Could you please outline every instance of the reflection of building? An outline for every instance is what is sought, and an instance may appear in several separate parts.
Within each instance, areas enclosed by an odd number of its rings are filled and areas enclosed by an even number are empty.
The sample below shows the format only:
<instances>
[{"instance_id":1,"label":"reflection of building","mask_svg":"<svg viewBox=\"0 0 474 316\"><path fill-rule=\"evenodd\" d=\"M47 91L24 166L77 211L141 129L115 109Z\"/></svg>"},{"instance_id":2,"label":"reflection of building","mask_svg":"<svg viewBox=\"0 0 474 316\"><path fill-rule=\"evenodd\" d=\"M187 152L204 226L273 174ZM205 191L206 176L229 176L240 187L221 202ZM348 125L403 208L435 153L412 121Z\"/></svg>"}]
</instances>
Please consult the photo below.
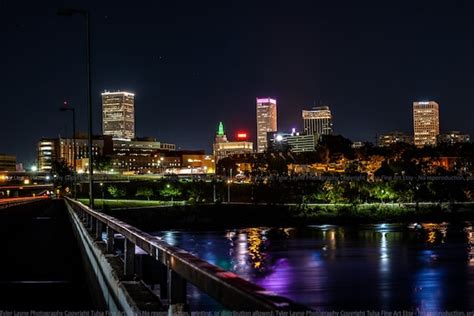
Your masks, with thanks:
<instances>
[{"instance_id":1,"label":"reflection of building","mask_svg":"<svg viewBox=\"0 0 474 316\"><path fill-rule=\"evenodd\" d=\"M256 98L256 104L257 136L257 152L264 152L267 148L267 132L277 132L277 107L276 100L271 98Z\"/></svg>"},{"instance_id":2,"label":"reflection of building","mask_svg":"<svg viewBox=\"0 0 474 316\"><path fill-rule=\"evenodd\" d=\"M3 154L0 154L0 171L16 171L16 156Z\"/></svg>"},{"instance_id":3,"label":"reflection of building","mask_svg":"<svg viewBox=\"0 0 474 316\"><path fill-rule=\"evenodd\" d=\"M316 107L311 110L302 110L302 116L304 124L304 132L307 134L317 134L319 138L319 136L324 135L328 135L332 134L332 115L330 110L328 106L324 106L320 107Z\"/></svg>"},{"instance_id":4,"label":"reflection of building","mask_svg":"<svg viewBox=\"0 0 474 316\"><path fill-rule=\"evenodd\" d=\"M268 133L269 143L269 151L280 151L305 152L314 151L317 143L317 136L314 134L301 134L294 131L291 133Z\"/></svg>"},{"instance_id":5,"label":"reflection of building","mask_svg":"<svg viewBox=\"0 0 474 316\"><path fill-rule=\"evenodd\" d=\"M383 147L389 146L396 143L403 143L412 144L414 139L410 136L404 133L397 131L393 131L395 132L390 132L386 134L380 135L378 139L378 146Z\"/></svg>"},{"instance_id":6,"label":"reflection of building","mask_svg":"<svg viewBox=\"0 0 474 316\"><path fill-rule=\"evenodd\" d=\"M433 101L427 102L414 102L413 105L414 138L414 144L417 146L432 145L436 145L437 139L438 134L439 136L439 105Z\"/></svg>"},{"instance_id":7,"label":"reflection of building","mask_svg":"<svg viewBox=\"0 0 474 316\"><path fill-rule=\"evenodd\" d=\"M244 139L237 141L228 141L224 129L222 122L220 122L219 125L218 130L215 137L215 141L213 145L213 154L215 158L216 163L221 159L229 156L234 154L238 154L249 153L253 152L253 143L249 142Z\"/></svg>"},{"instance_id":8,"label":"reflection of building","mask_svg":"<svg viewBox=\"0 0 474 316\"><path fill-rule=\"evenodd\" d=\"M470 135L466 134L463 134L459 131L452 131L438 135L437 139L438 143L443 144L441 143L447 144L466 143L470 142Z\"/></svg>"},{"instance_id":9,"label":"reflection of building","mask_svg":"<svg viewBox=\"0 0 474 316\"><path fill-rule=\"evenodd\" d=\"M134 109L134 94L126 92L107 92L102 93L103 135L110 135L114 138L129 139L133 139L135 136Z\"/></svg>"}]
</instances>

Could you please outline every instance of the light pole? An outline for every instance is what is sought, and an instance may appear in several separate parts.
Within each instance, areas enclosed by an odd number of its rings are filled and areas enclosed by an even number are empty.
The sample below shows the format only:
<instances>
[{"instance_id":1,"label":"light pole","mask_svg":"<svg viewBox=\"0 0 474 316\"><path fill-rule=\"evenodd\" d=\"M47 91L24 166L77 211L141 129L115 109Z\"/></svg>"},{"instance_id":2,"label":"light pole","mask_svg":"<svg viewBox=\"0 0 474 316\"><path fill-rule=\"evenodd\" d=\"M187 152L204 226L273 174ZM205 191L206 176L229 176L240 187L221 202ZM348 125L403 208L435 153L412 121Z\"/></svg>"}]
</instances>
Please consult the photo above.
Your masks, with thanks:
<instances>
[{"instance_id":1,"label":"light pole","mask_svg":"<svg viewBox=\"0 0 474 316\"><path fill-rule=\"evenodd\" d=\"M73 129L73 138L72 136L73 142L73 151L72 155L73 163L73 196L75 200L76 198L77 193L76 174L77 168L76 161L77 157L76 152L76 126L75 109L67 106L67 102L64 102L64 106L60 108L60 111L64 112L65 111L70 111L72 112L72 116L73 122L72 121Z\"/></svg>"},{"instance_id":2,"label":"light pole","mask_svg":"<svg viewBox=\"0 0 474 316\"><path fill-rule=\"evenodd\" d=\"M231 195L230 188L232 181L232 168L230 168L230 179L228 181L228 203L230 203L231 199Z\"/></svg>"},{"instance_id":3,"label":"light pole","mask_svg":"<svg viewBox=\"0 0 474 316\"><path fill-rule=\"evenodd\" d=\"M86 61L87 83L87 90L88 112L88 141L89 175L89 207L94 208L93 186L93 161L92 138L92 107L91 84L91 68L90 45L90 38L89 17L89 13L87 10L69 9L58 9L58 15L65 16L70 16L78 14L84 17L85 22L86 42Z\"/></svg>"}]
</instances>

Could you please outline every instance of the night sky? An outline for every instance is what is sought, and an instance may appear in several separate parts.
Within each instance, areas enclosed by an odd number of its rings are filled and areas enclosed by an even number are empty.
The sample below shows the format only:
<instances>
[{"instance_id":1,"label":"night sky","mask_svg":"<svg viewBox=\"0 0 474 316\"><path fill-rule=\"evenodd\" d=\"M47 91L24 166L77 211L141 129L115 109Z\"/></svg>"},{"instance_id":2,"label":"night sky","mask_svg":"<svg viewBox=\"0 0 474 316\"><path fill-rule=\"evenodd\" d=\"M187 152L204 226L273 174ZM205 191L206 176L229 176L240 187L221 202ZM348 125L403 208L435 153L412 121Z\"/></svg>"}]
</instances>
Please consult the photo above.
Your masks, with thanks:
<instances>
[{"instance_id":1,"label":"night sky","mask_svg":"<svg viewBox=\"0 0 474 316\"><path fill-rule=\"evenodd\" d=\"M474 76L474 4L470 1L315 1L103 1L48 1L0 0L1 46L1 86L0 151L17 155L18 160L28 166L34 162L39 138L72 134L70 113L58 112L64 99L77 109L78 129L86 131L86 116L84 23L80 16L62 17L55 15L59 7L89 8L91 14L94 121L94 131L101 131L101 92L106 89L135 92L136 136L151 136L185 148L210 150L217 122L223 120L230 139L239 130L246 130L255 138L255 96L269 96L277 98L279 129L283 131L302 126L301 110L319 103L330 104L333 113L335 132L354 140L374 140L374 135L393 130L412 132L411 109L413 100L436 100L441 106L441 131L456 129L473 134Z\"/></svg>"}]
</instances>

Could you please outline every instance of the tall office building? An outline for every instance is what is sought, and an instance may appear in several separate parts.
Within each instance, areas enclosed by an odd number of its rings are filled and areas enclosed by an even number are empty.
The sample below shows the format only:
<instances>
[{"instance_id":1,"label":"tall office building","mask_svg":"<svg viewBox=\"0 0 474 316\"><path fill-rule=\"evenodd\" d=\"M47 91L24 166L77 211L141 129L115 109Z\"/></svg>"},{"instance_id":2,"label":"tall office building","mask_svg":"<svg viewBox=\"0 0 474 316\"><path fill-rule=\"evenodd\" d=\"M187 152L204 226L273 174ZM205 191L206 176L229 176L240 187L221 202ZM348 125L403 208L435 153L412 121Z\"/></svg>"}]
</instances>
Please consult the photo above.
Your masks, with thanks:
<instances>
[{"instance_id":1,"label":"tall office building","mask_svg":"<svg viewBox=\"0 0 474 316\"><path fill-rule=\"evenodd\" d=\"M324 106L320 107L316 107L310 110L302 110L302 116L304 124L304 129L305 133L310 134L317 134L318 138L322 135L328 135L332 134L332 116L329 106Z\"/></svg>"},{"instance_id":2,"label":"tall office building","mask_svg":"<svg viewBox=\"0 0 474 316\"><path fill-rule=\"evenodd\" d=\"M114 138L123 139L133 139L135 136L134 111L134 94L127 92L113 92L105 91L102 95L103 132L103 135L110 135Z\"/></svg>"},{"instance_id":3,"label":"tall office building","mask_svg":"<svg viewBox=\"0 0 474 316\"><path fill-rule=\"evenodd\" d=\"M263 152L267 149L268 145L267 140L267 132L277 132L277 107L276 100L271 98L257 98L256 101L257 136L257 152Z\"/></svg>"},{"instance_id":4,"label":"tall office building","mask_svg":"<svg viewBox=\"0 0 474 316\"><path fill-rule=\"evenodd\" d=\"M437 137L439 134L439 106L436 102L432 101L426 102L414 102L413 105L414 138L414 145L421 147L425 145L436 145L437 141Z\"/></svg>"}]
</instances>

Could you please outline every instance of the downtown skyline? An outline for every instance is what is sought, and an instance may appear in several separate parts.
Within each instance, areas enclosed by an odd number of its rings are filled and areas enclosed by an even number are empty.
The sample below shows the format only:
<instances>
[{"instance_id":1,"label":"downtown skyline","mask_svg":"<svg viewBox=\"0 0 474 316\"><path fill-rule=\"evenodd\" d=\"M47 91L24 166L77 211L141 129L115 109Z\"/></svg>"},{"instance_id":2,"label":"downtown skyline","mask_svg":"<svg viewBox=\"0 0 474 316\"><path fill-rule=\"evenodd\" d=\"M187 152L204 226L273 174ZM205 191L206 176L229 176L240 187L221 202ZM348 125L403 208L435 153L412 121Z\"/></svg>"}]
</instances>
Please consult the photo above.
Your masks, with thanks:
<instances>
[{"instance_id":1,"label":"downtown skyline","mask_svg":"<svg viewBox=\"0 0 474 316\"><path fill-rule=\"evenodd\" d=\"M289 6L278 3L273 6L255 5L254 10L244 10L236 4L215 8L206 14L205 8L192 6L181 11L172 5L150 5L148 14L145 6L125 12L126 4L120 1L116 8L83 1L79 3L91 10L93 37L92 41L94 132L101 133L100 94L104 89L130 91L136 94L136 135L153 136L163 141L172 142L183 148L210 150L216 122L225 121L227 131L245 130L255 139L255 96L269 96L278 99L278 130L302 129L301 110L320 104L329 104L334 117L334 132L356 141L374 141L375 135L395 130L412 131L412 101L434 100L440 104L440 131L458 130L474 135L471 121L474 98L469 92L474 68L471 57L474 52L469 32L472 22L462 18L472 4L462 1L444 6L436 2L412 6L405 2L393 7L393 12L386 12L386 22L379 24L378 29L370 28L375 21L359 21L343 12L346 22L336 22L337 10L329 4L321 5L304 4ZM15 154L26 165L33 162L35 142L41 137L52 137L71 132L70 119L58 110L64 100L77 109L78 130L86 131L85 91L83 64L83 35L80 21L55 16L56 8L64 6L64 2L56 1L47 7L35 7L19 12L18 4L2 3L3 12L15 12L3 18L10 32L6 39L7 46L13 49L1 53L6 63L6 80L1 84L6 89L0 131L6 136L0 147L0 152ZM277 17L287 9L292 13L285 21L260 26L258 17L262 12ZM399 17L445 17L429 28L414 20L403 24ZM380 22L374 14L380 9L370 1L373 6L354 8L361 17L370 17ZM131 41L130 46L111 49L116 41L125 38ZM129 13L134 25L124 25L124 13ZM389 40L397 27L402 30L397 39ZM35 53L24 50L25 42L35 47ZM39 71L40 75L26 75L29 68ZM219 14L233 12L229 20L224 20ZM165 6L170 17L156 10ZM213 30L213 22L222 25L222 30ZM192 44L189 51L183 50L187 42ZM422 52L423 46L437 49ZM199 24L203 14L208 22ZM264 50L265 46L272 48L273 54ZM188 28L197 23L196 31ZM456 31L456 39L449 36ZM178 26L176 19L184 23Z\"/></svg>"}]
</instances>

